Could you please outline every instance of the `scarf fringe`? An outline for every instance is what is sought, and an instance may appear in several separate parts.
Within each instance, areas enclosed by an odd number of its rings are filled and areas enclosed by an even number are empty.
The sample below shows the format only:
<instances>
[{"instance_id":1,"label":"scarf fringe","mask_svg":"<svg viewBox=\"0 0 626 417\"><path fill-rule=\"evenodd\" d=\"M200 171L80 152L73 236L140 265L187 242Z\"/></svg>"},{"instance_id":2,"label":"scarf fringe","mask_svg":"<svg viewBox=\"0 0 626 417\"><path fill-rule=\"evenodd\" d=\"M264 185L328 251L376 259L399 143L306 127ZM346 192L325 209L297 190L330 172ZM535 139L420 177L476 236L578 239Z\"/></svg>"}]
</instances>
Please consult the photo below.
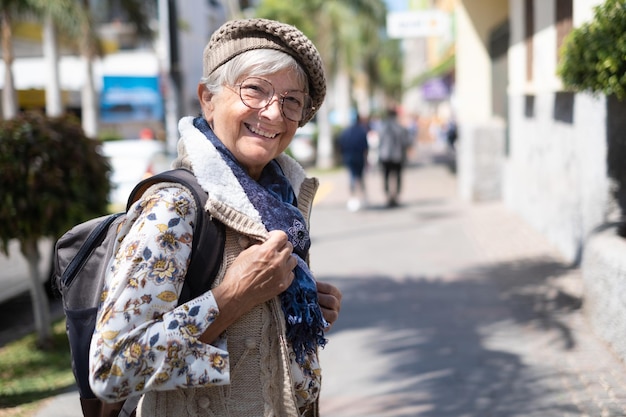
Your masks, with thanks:
<instances>
[{"instance_id":1,"label":"scarf fringe","mask_svg":"<svg viewBox=\"0 0 626 417\"><path fill-rule=\"evenodd\" d=\"M285 316L287 327L287 338L290 342L296 357L296 361L302 366L308 354L315 353L318 347L325 347L327 340L324 335L324 328L329 325L324 318L318 303L317 292L308 290L306 286L297 286L293 285L280 295L283 312ZM307 280L312 279L298 266L295 271L296 279L301 280Z\"/></svg>"}]
</instances>

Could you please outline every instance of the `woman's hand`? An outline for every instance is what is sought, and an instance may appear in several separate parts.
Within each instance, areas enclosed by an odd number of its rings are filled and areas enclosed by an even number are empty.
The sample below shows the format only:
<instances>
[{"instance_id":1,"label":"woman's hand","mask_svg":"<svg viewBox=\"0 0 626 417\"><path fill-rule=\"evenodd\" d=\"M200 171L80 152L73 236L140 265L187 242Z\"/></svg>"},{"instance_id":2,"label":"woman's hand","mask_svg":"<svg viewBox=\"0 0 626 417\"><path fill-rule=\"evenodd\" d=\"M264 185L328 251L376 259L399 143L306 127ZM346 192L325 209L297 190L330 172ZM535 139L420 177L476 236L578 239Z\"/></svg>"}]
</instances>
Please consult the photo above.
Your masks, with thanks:
<instances>
[{"instance_id":1,"label":"woman's hand","mask_svg":"<svg viewBox=\"0 0 626 417\"><path fill-rule=\"evenodd\" d=\"M338 318L341 307L342 294L338 288L328 283L317 281L318 300L324 317L329 324L326 330L329 330Z\"/></svg>"},{"instance_id":2,"label":"woman's hand","mask_svg":"<svg viewBox=\"0 0 626 417\"><path fill-rule=\"evenodd\" d=\"M297 265L297 259L292 254L294 248L283 231L270 231L268 239L264 242L250 246L239 255L227 271L224 280L220 285L230 288L229 294L241 303L239 309L243 308L247 310L270 299L283 292L289 287L294 278L293 270Z\"/></svg>"},{"instance_id":3,"label":"woman's hand","mask_svg":"<svg viewBox=\"0 0 626 417\"><path fill-rule=\"evenodd\" d=\"M266 302L287 289L295 277L293 271L297 264L297 258L292 255L293 247L284 231L270 231L267 241L253 245L241 252L227 271L222 282L216 287L212 291L219 308L219 314L200 339L206 343L210 343L231 324L242 315L257 305Z\"/></svg>"}]
</instances>

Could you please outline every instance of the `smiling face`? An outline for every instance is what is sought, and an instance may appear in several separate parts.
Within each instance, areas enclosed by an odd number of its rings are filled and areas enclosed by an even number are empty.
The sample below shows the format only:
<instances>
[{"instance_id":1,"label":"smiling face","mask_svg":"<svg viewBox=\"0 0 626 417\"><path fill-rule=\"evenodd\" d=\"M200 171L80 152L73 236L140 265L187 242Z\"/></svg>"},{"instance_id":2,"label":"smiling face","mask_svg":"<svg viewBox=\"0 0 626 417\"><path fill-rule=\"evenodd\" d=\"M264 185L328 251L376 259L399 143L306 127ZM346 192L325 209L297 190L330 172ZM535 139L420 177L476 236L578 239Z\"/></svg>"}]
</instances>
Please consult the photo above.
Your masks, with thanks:
<instances>
[{"instance_id":1,"label":"smiling face","mask_svg":"<svg viewBox=\"0 0 626 417\"><path fill-rule=\"evenodd\" d=\"M285 118L281 112L278 94L285 91L303 90L303 86L292 69L285 69L272 74L260 76L265 80L270 82L274 87L276 94L268 106L258 110L247 107L242 101L237 87L224 86L219 93L212 94L202 82L197 88L203 115L217 136L235 157L252 178L258 179L264 167L273 159L279 155L286 149L293 138L298 127L298 123Z\"/></svg>"}]
</instances>

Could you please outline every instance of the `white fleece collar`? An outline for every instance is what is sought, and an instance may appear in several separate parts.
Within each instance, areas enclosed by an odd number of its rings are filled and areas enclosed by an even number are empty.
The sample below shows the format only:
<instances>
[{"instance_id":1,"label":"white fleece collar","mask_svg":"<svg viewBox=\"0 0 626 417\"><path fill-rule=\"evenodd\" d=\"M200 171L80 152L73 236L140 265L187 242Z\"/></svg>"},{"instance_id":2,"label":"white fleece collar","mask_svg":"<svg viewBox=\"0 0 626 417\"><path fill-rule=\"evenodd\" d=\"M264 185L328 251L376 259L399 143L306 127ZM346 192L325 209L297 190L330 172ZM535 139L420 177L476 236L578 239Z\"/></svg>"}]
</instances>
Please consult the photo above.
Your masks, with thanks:
<instances>
[{"instance_id":1,"label":"white fleece collar","mask_svg":"<svg viewBox=\"0 0 626 417\"><path fill-rule=\"evenodd\" d=\"M261 222L261 217L250 201L237 179L214 146L203 133L193 126L194 117L185 117L180 120L178 127L181 137L178 144L178 152L185 155L189 159L194 173L203 189L209 193L209 200L216 200L248 216L254 221ZM281 154L276 159L292 186L296 195L298 196L302 182L307 178L304 169L293 159L285 154Z\"/></svg>"}]
</instances>

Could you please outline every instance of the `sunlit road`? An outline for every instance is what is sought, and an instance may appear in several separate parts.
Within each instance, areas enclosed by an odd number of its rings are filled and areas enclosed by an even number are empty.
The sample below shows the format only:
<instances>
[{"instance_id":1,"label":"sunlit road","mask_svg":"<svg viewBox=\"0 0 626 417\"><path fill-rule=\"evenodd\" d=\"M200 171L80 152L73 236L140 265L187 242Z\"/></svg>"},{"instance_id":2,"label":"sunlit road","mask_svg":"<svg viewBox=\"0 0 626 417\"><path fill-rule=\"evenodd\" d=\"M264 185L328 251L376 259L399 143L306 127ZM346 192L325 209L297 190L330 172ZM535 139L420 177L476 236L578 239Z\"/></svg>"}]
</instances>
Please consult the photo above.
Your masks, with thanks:
<instances>
[{"instance_id":1,"label":"sunlit road","mask_svg":"<svg viewBox=\"0 0 626 417\"><path fill-rule=\"evenodd\" d=\"M373 416L476 417L626 416L626 368L592 335L582 315L580 272L567 266L545 239L499 203L465 204L457 199L455 178L445 166L422 158L407 170L401 208L384 209L380 176L372 171L368 178L371 208L355 213L346 211L347 174L343 172L322 176L322 194L313 213L311 264L318 279L334 282L345 293L341 317L328 335L329 343L320 355L324 370L321 409L323 417Z\"/></svg>"}]
</instances>

